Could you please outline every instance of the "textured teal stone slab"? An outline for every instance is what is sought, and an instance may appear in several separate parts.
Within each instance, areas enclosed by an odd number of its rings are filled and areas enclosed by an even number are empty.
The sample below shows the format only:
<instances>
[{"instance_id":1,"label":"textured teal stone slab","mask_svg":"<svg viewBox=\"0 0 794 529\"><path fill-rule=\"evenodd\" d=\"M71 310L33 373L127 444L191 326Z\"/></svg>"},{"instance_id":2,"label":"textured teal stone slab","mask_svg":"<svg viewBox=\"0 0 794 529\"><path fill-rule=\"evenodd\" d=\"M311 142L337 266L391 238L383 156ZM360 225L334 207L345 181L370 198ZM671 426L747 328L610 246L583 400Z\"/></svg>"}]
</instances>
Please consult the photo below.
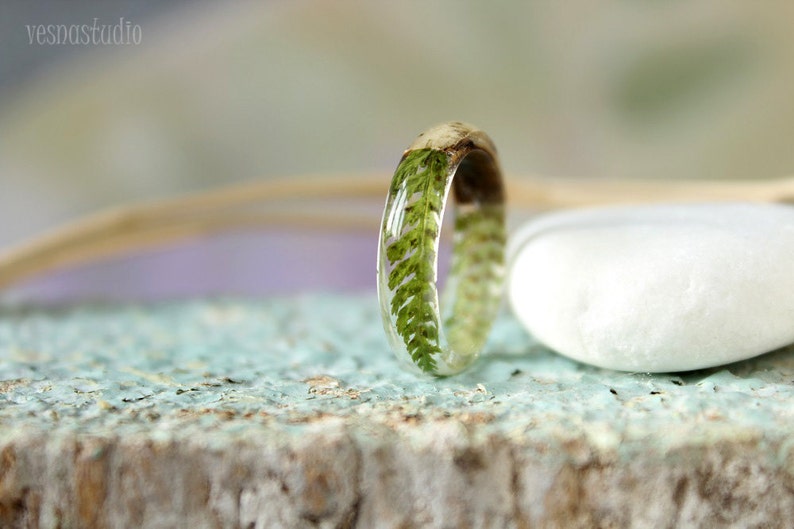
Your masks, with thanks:
<instances>
[{"instance_id":1,"label":"textured teal stone slab","mask_svg":"<svg viewBox=\"0 0 794 529\"><path fill-rule=\"evenodd\" d=\"M745 434L773 439L788 437L794 430L794 353L785 350L720 368L681 374L623 373L589 367L563 358L534 343L508 313L497 322L484 357L468 373L440 380L403 371L387 347L373 296L311 296L263 300L203 300L147 305L84 305L52 309L5 307L0 310L0 419L4 434L26 427L89 433L95 432L184 434L207 427L232 433L241 429L276 423L295 426L328 414L358 422L393 412L427 418L480 413L484 428L537 441L586 436L603 448L640 449L667 448L684 443L711 443Z\"/></svg>"},{"instance_id":2,"label":"textured teal stone slab","mask_svg":"<svg viewBox=\"0 0 794 529\"><path fill-rule=\"evenodd\" d=\"M0 527L140 527L144 528L409 527L591 528L596 527L784 527L794 516L794 472L793 431L794 351L785 350L720 368L682 374L621 373L580 365L535 344L509 314L501 315L483 357L463 375L438 380L403 371L386 345L375 296L309 295L267 300L199 300L146 305L86 304L53 309L5 306L0 309Z\"/></svg>"}]
</instances>

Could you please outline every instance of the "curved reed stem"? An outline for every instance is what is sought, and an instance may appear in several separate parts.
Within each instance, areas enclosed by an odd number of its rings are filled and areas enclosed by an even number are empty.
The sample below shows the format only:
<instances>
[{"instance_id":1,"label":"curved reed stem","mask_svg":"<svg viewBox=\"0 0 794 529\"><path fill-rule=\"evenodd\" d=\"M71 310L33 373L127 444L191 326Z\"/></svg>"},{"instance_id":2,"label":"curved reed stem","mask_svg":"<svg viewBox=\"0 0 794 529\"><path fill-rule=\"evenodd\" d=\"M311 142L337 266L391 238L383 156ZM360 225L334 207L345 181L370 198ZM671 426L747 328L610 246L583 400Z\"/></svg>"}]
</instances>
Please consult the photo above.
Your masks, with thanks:
<instances>
[{"instance_id":1,"label":"curved reed stem","mask_svg":"<svg viewBox=\"0 0 794 529\"><path fill-rule=\"evenodd\" d=\"M380 203L387 194L390 177L385 175L304 177L251 182L176 198L113 208L70 223L0 252L0 288L7 287L28 278L65 267L78 265L180 240L205 236L224 231L274 225L285 225L317 229L369 229L377 233L379 211L369 215L322 211L315 206L308 209L301 201L336 199L366 199ZM748 201L781 202L794 201L794 178L752 182L720 182L700 181L678 182L563 179L537 178L513 178L506 181L508 204L514 208L550 209L621 203L700 201Z\"/></svg>"}]
</instances>

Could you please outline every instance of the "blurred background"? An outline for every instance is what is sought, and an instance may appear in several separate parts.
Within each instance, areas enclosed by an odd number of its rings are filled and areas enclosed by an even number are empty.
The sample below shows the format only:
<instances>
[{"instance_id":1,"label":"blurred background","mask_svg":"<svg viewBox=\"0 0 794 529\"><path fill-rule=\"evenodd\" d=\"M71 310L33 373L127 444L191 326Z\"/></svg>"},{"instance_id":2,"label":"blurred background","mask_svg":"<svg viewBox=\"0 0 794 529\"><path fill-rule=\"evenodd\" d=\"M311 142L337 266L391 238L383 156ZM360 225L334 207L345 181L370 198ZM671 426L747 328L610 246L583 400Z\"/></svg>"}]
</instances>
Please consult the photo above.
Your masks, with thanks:
<instances>
[{"instance_id":1,"label":"blurred background","mask_svg":"<svg viewBox=\"0 0 794 529\"><path fill-rule=\"evenodd\" d=\"M325 1L318 0L204 3L181 0L42 1L2 0L0 4L0 248L9 248L51 228L105 208L254 180L366 173L384 179L384 201L389 177L403 150L421 130L442 121L461 120L477 124L496 140L506 173L514 177L690 179L764 179L794 174L794 31L793 2L657 1L482 2L477 0ZM160 299L198 295L271 295L307 290L374 290L378 212L363 230L336 231L275 227L235 233L160 248L129 258L98 263L31 279L4 292L5 297L57 301L78 298ZM137 31L121 43L50 43L37 28L48 25L119 25Z\"/></svg>"}]
</instances>

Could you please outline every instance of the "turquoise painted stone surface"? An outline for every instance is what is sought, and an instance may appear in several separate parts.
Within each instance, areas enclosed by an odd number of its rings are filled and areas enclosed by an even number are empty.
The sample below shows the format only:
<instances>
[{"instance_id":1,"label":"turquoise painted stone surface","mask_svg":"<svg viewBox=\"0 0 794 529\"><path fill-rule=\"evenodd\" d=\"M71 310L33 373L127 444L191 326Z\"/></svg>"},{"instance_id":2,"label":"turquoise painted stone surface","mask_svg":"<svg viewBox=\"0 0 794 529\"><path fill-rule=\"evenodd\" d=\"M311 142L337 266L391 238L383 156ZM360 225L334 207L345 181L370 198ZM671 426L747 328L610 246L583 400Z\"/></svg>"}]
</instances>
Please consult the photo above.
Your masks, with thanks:
<instances>
[{"instance_id":1,"label":"turquoise painted stone surface","mask_svg":"<svg viewBox=\"0 0 794 529\"><path fill-rule=\"evenodd\" d=\"M557 355L533 342L509 314L500 316L482 359L468 373L439 380L402 371L389 351L380 323L376 300L370 296L312 296L263 300L204 300L137 306L91 304L53 309L3 307L0 311L0 416L5 432L24 427L120 433L149 432L155 415L158 432L178 434L210 424L234 430L268 423L299 424L324 414L358 421L383 414L396 405L403 413L437 417L461 414L484 414L487 429L539 440L586 436L605 448L652 444L663 447L696 441L706 443L747 433L778 438L793 433L794 353L784 350L728 366L682 374L623 373L586 366Z\"/></svg>"},{"instance_id":2,"label":"turquoise painted stone surface","mask_svg":"<svg viewBox=\"0 0 794 529\"><path fill-rule=\"evenodd\" d=\"M724 367L678 375L613 372L579 364L536 345L509 314L500 316L483 357L463 375L438 380L400 370L385 341L375 296L314 295L267 300L200 300L144 305L85 304L53 309L5 306L0 311L0 527L272 528L407 527L591 528L596 527L784 527L794 516L794 406L794 351L785 350Z\"/></svg>"}]
</instances>

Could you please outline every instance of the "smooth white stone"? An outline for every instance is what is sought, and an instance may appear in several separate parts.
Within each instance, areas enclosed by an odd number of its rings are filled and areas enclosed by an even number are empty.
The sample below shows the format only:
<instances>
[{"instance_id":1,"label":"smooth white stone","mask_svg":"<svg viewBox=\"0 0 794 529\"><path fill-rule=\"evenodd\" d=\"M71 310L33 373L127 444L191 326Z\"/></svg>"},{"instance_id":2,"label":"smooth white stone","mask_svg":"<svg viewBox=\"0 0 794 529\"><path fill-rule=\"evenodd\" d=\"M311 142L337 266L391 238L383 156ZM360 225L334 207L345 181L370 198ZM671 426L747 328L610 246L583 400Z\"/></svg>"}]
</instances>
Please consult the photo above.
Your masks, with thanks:
<instances>
[{"instance_id":1,"label":"smooth white stone","mask_svg":"<svg viewBox=\"0 0 794 529\"><path fill-rule=\"evenodd\" d=\"M512 237L509 251L509 298L515 315L536 339L562 354L588 364L619 370L650 372L683 371L720 365L752 357L794 343L794 207L768 204L745 204L731 203L618 207L578 210L541 216L526 224Z\"/></svg>"}]
</instances>

